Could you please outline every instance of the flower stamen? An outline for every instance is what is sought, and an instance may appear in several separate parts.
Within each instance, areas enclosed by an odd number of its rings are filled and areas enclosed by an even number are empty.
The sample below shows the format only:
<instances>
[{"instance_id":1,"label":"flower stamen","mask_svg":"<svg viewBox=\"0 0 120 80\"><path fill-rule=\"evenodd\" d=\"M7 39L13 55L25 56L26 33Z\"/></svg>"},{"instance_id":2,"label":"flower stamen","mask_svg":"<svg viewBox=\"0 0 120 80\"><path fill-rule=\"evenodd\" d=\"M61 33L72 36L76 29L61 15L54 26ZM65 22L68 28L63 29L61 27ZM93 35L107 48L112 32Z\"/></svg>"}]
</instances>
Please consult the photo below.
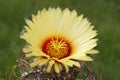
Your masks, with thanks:
<instances>
[{"instance_id":1,"label":"flower stamen","mask_svg":"<svg viewBox=\"0 0 120 80\"><path fill-rule=\"evenodd\" d=\"M58 58L59 59L69 56L71 52L71 47L69 43L62 38L56 37L55 38L51 38L47 40L43 43L43 47L42 48L43 52L44 52L48 55L53 58Z\"/></svg>"}]
</instances>

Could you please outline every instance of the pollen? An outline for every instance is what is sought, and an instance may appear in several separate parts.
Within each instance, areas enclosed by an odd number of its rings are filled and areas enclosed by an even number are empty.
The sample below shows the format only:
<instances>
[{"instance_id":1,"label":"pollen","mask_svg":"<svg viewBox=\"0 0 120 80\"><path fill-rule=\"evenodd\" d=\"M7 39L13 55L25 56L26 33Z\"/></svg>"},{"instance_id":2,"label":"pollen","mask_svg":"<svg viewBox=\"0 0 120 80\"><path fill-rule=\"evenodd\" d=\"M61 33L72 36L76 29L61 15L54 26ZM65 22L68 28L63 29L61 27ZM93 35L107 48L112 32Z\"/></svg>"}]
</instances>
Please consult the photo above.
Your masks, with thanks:
<instances>
[{"instance_id":1,"label":"pollen","mask_svg":"<svg viewBox=\"0 0 120 80\"><path fill-rule=\"evenodd\" d=\"M64 58L70 55L71 53L71 48L72 50L70 43L64 39L59 37L55 37L53 38L49 38L45 40L42 46L42 48L43 52L50 56L52 58L58 58L59 59Z\"/></svg>"}]
</instances>

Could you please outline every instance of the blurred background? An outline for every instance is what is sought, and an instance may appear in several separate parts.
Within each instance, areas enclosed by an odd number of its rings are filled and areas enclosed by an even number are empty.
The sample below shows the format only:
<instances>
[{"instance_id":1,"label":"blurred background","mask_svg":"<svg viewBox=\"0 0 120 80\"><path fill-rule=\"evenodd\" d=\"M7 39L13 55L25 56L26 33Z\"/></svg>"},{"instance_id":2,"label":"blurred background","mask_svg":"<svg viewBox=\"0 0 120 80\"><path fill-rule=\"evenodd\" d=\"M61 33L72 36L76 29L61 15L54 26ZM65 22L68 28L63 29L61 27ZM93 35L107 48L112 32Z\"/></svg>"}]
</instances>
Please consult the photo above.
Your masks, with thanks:
<instances>
[{"instance_id":1,"label":"blurred background","mask_svg":"<svg viewBox=\"0 0 120 80\"><path fill-rule=\"evenodd\" d=\"M98 45L96 48L97 49L101 52L100 53L94 56L94 61L93 63L96 71L100 71L100 72L103 76L103 80L120 80L120 0L0 0L0 77L5 77L5 73L10 67L15 65L16 63L16 59L20 58L19 57L19 55L24 54L21 50L25 45L25 41L19 39L20 32L22 31L23 27L25 24L24 19L28 18L32 18L31 17L32 14L36 14L38 10L40 10L44 8L53 7L58 7L58 6L63 9L65 8L69 8L71 10L76 9L76 10L78 13L78 15L83 14L84 14L84 17L87 17L90 22L94 25L96 30L98 31L98 35L97 38L99 38Z\"/></svg>"}]
</instances>

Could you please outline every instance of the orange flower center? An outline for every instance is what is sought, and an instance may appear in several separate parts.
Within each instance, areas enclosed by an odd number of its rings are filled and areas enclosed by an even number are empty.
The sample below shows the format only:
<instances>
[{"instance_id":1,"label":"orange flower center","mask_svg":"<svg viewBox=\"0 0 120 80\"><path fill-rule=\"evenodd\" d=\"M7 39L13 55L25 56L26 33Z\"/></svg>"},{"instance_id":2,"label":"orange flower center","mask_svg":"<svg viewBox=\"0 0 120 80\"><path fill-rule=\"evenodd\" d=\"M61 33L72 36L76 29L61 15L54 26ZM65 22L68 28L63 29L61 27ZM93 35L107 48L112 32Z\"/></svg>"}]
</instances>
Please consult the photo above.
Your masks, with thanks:
<instances>
[{"instance_id":1,"label":"orange flower center","mask_svg":"<svg viewBox=\"0 0 120 80\"><path fill-rule=\"evenodd\" d=\"M68 56L71 54L71 47L70 43L62 38L56 37L52 38L49 38L44 41L42 47L42 51L48 55L52 58L56 58L60 59Z\"/></svg>"}]
</instances>

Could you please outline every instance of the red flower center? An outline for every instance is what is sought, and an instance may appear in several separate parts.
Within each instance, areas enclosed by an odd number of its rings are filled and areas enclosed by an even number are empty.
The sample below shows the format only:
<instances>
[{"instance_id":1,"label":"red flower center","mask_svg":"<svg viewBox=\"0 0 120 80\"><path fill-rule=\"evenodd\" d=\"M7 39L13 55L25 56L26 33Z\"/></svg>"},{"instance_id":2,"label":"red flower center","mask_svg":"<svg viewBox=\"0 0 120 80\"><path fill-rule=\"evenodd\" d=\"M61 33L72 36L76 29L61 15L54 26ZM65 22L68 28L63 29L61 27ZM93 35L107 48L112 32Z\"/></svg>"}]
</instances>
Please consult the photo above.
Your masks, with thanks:
<instances>
[{"instance_id":1,"label":"red flower center","mask_svg":"<svg viewBox=\"0 0 120 80\"><path fill-rule=\"evenodd\" d=\"M59 59L64 58L70 55L72 50L70 43L66 40L62 38L58 37L52 37L54 38L49 38L44 41L42 47L42 51L48 55L52 58L58 58Z\"/></svg>"}]
</instances>

